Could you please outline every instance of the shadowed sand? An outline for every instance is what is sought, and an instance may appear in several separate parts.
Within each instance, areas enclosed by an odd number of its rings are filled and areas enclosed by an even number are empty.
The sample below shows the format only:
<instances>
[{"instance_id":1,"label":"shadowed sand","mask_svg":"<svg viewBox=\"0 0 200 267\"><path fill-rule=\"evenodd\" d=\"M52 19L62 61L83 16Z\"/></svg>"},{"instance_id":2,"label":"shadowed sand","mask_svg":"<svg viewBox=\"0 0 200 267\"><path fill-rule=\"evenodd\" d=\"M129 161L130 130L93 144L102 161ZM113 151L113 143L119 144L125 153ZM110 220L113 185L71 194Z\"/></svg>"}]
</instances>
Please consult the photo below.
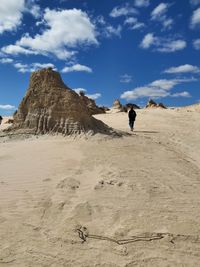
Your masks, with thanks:
<instances>
[{"instance_id":1,"label":"shadowed sand","mask_svg":"<svg viewBox=\"0 0 200 267\"><path fill-rule=\"evenodd\" d=\"M200 204L200 144L199 140L200 132L200 113L196 111L187 112L187 110L139 110L135 127L135 132L121 138L92 137L87 139L56 136L47 136L31 137L27 139L13 137L9 140L5 138L0 139L0 266L24 267L31 266L81 266L85 267L110 266L198 266L200 259ZM129 131L126 113L96 115L95 117L117 130ZM3 123L0 130L6 128Z\"/></svg>"}]
</instances>

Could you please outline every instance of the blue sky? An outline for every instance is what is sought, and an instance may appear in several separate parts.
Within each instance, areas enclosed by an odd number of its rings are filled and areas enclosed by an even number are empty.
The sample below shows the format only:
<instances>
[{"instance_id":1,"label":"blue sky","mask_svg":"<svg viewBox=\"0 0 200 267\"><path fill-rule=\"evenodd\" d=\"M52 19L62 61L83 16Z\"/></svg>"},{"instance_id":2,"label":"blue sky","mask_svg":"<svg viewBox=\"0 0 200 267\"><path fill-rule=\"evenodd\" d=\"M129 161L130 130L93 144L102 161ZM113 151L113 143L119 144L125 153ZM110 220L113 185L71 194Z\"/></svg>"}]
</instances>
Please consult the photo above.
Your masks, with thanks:
<instances>
[{"instance_id":1,"label":"blue sky","mask_svg":"<svg viewBox=\"0 0 200 267\"><path fill-rule=\"evenodd\" d=\"M100 105L111 106L115 99L119 99L123 103L132 102L143 106L150 97L169 106L179 106L192 104L200 102L200 90L199 86L200 74L200 0L179 0L169 1L147 0L129 0L125 1L119 0L56 0L1 0L0 11L0 114L7 115L16 110L27 89L31 72L40 68L51 66L60 72L65 83L71 88L78 91L83 90Z\"/></svg>"}]
</instances>

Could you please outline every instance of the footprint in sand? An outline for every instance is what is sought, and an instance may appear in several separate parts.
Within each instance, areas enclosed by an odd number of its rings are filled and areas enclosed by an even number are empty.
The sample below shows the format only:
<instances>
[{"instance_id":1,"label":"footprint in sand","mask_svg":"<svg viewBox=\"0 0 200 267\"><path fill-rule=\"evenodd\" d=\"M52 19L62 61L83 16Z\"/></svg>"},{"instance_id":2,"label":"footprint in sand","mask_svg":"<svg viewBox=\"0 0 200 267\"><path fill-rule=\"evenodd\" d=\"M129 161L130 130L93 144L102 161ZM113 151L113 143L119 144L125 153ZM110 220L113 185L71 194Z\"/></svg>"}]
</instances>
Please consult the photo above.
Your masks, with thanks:
<instances>
[{"instance_id":1,"label":"footprint in sand","mask_svg":"<svg viewBox=\"0 0 200 267\"><path fill-rule=\"evenodd\" d=\"M47 179L43 179L43 182L48 182L52 180L49 178L45 178Z\"/></svg>"},{"instance_id":2,"label":"footprint in sand","mask_svg":"<svg viewBox=\"0 0 200 267\"><path fill-rule=\"evenodd\" d=\"M56 188L61 189L68 189L75 190L79 188L80 186L80 182L77 180L73 178L66 178L62 180L57 184Z\"/></svg>"},{"instance_id":3,"label":"footprint in sand","mask_svg":"<svg viewBox=\"0 0 200 267\"><path fill-rule=\"evenodd\" d=\"M118 181L114 179L110 179L112 180L103 181L105 180L100 180L97 185L95 185L94 189L96 190L106 188L104 187L111 186L116 186L120 187L124 184L123 183L122 181Z\"/></svg>"}]
</instances>

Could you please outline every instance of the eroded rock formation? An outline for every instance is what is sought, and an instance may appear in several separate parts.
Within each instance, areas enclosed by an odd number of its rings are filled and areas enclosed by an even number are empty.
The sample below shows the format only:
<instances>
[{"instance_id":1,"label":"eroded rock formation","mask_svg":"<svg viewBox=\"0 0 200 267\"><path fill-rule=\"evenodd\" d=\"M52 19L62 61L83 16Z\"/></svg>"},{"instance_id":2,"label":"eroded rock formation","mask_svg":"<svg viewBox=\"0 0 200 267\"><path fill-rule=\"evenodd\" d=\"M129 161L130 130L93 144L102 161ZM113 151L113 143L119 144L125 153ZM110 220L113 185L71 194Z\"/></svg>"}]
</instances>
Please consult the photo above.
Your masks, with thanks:
<instances>
[{"instance_id":1,"label":"eroded rock formation","mask_svg":"<svg viewBox=\"0 0 200 267\"><path fill-rule=\"evenodd\" d=\"M88 132L92 134L101 133L109 134L114 131L102 122L92 117L83 101L81 100L80 96L64 84L59 73L49 68L47 69L43 69L35 72L31 75L29 87L17 111L14 115L14 121L13 126L9 129L12 131L19 131L27 133L39 134L52 133L61 133L65 135L84 133Z\"/></svg>"},{"instance_id":2,"label":"eroded rock formation","mask_svg":"<svg viewBox=\"0 0 200 267\"><path fill-rule=\"evenodd\" d=\"M146 107L147 108L161 108L166 109L167 107L162 103L157 103L151 99L150 99L147 104Z\"/></svg>"},{"instance_id":3,"label":"eroded rock formation","mask_svg":"<svg viewBox=\"0 0 200 267\"><path fill-rule=\"evenodd\" d=\"M118 99L116 100L115 100L113 104L112 109L116 109L117 110L122 111L122 105Z\"/></svg>"},{"instance_id":4,"label":"eroded rock formation","mask_svg":"<svg viewBox=\"0 0 200 267\"><path fill-rule=\"evenodd\" d=\"M91 115L100 114L106 113L105 109L97 106L94 100L87 97L87 95L86 97L84 93L80 92L80 97L84 103L87 107L89 111L89 112Z\"/></svg>"}]
</instances>

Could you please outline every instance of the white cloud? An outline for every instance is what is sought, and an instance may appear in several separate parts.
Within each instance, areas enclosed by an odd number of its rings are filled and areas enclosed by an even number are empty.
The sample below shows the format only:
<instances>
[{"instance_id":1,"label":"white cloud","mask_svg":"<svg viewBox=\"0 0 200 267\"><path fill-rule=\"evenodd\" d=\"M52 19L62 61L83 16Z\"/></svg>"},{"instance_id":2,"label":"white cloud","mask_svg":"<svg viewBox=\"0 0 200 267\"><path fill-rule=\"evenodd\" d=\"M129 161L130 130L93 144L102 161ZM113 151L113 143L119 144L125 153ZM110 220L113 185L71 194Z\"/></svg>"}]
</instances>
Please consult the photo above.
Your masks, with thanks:
<instances>
[{"instance_id":1,"label":"white cloud","mask_svg":"<svg viewBox=\"0 0 200 267\"><path fill-rule=\"evenodd\" d=\"M164 71L164 73L174 74L181 73L200 73L200 69L199 67L188 64L184 64L186 65L182 65L177 67L172 67Z\"/></svg>"},{"instance_id":2,"label":"white cloud","mask_svg":"<svg viewBox=\"0 0 200 267\"><path fill-rule=\"evenodd\" d=\"M141 48L146 49L150 48L151 46L156 44L157 42L157 38L153 36L155 35L152 33L148 33L143 39L140 45Z\"/></svg>"},{"instance_id":3,"label":"white cloud","mask_svg":"<svg viewBox=\"0 0 200 267\"><path fill-rule=\"evenodd\" d=\"M187 43L183 40L172 40L168 39L170 40L166 40L166 43L160 43L160 47L157 48L157 51L165 53L169 53L179 51L184 49L187 45Z\"/></svg>"},{"instance_id":4,"label":"white cloud","mask_svg":"<svg viewBox=\"0 0 200 267\"><path fill-rule=\"evenodd\" d=\"M11 55L15 55L14 56L19 54L32 55L38 55L39 53L39 52L31 50L32 49L27 49L22 47L18 45L10 45L3 47L1 50L3 53Z\"/></svg>"},{"instance_id":5,"label":"white cloud","mask_svg":"<svg viewBox=\"0 0 200 267\"><path fill-rule=\"evenodd\" d=\"M75 92L79 94L81 92L82 92L89 98L95 100L101 97L101 94L99 93L90 94L86 94L87 90L83 88L77 88L72 90L76 91Z\"/></svg>"},{"instance_id":6,"label":"white cloud","mask_svg":"<svg viewBox=\"0 0 200 267\"><path fill-rule=\"evenodd\" d=\"M114 7L110 14L111 17L115 18L117 17L131 15L136 14L138 13L136 9L132 7L127 3L125 5L119 6Z\"/></svg>"},{"instance_id":7,"label":"white cloud","mask_svg":"<svg viewBox=\"0 0 200 267\"><path fill-rule=\"evenodd\" d=\"M146 26L145 25L145 24L141 22L139 22L137 18L133 17L128 17L124 22L125 25L129 25L129 29L133 30L140 29Z\"/></svg>"},{"instance_id":8,"label":"white cloud","mask_svg":"<svg viewBox=\"0 0 200 267\"><path fill-rule=\"evenodd\" d=\"M137 23L138 19L134 17L129 17L125 19L124 24L132 25L136 23Z\"/></svg>"},{"instance_id":9,"label":"white cloud","mask_svg":"<svg viewBox=\"0 0 200 267\"><path fill-rule=\"evenodd\" d=\"M35 4L35 0L1 0L0 9L0 34L4 33L6 31L15 31L21 25L23 17L23 13L28 13L32 14L35 18L39 18L41 11L39 5Z\"/></svg>"},{"instance_id":10,"label":"white cloud","mask_svg":"<svg viewBox=\"0 0 200 267\"><path fill-rule=\"evenodd\" d=\"M169 96L169 93L164 90L151 87L145 86L147 87L143 86L145 87L138 87L130 91L128 91L124 92L121 96L122 99L126 99L127 101L136 99L146 97L157 98Z\"/></svg>"},{"instance_id":11,"label":"white cloud","mask_svg":"<svg viewBox=\"0 0 200 267\"><path fill-rule=\"evenodd\" d=\"M190 0L190 3L195 6L196 5L200 4L200 0Z\"/></svg>"},{"instance_id":12,"label":"white cloud","mask_svg":"<svg viewBox=\"0 0 200 267\"><path fill-rule=\"evenodd\" d=\"M200 8L199 8L197 9L193 12L193 14L191 20L191 25L190 23L191 28L195 28L196 26L200 24Z\"/></svg>"},{"instance_id":13,"label":"white cloud","mask_svg":"<svg viewBox=\"0 0 200 267\"><path fill-rule=\"evenodd\" d=\"M148 7L150 4L150 0L135 0L135 6L138 7Z\"/></svg>"},{"instance_id":14,"label":"white cloud","mask_svg":"<svg viewBox=\"0 0 200 267\"><path fill-rule=\"evenodd\" d=\"M189 97L189 93L184 92L175 94L171 94L170 90L171 90L177 85L183 83L195 81L197 80L192 78L193 79L176 79L168 80L166 79L156 80L151 83L141 87L137 87L132 90L126 91L121 95L121 99L126 99L127 101L135 99L149 97L153 98L172 97L176 97L180 96L185 97Z\"/></svg>"},{"instance_id":15,"label":"white cloud","mask_svg":"<svg viewBox=\"0 0 200 267\"><path fill-rule=\"evenodd\" d=\"M120 82L123 83L131 83L132 81L132 76L127 74L123 74L125 75L121 75L120 78Z\"/></svg>"},{"instance_id":16,"label":"white cloud","mask_svg":"<svg viewBox=\"0 0 200 267\"><path fill-rule=\"evenodd\" d=\"M151 19L155 21L161 22L165 30L166 29L171 29L171 28L173 24L173 19L168 17L167 16L166 14L170 6L169 4L165 3L161 3L152 11L151 15Z\"/></svg>"},{"instance_id":17,"label":"white cloud","mask_svg":"<svg viewBox=\"0 0 200 267\"><path fill-rule=\"evenodd\" d=\"M108 23L102 15L99 16L98 15L94 21L97 27L98 31L97 36L106 38L110 38L114 36L121 37L122 26L120 25L119 25L115 27Z\"/></svg>"},{"instance_id":18,"label":"white cloud","mask_svg":"<svg viewBox=\"0 0 200 267\"><path fill-rule=\"evenodd\" d=\"M23 13L25 3L24 0L1 0L0 9L0 34L1 34L6 31L11 31L16 30L19 25L21 24L22 16L22 11Z\"/></svg>"},{"instance_id":19,"label":"white cloud","mask_svg":"<svg viewBox=\"0 0 200 267\"><path fill-rule=\"evenodd\" d=\"M141 22L139 22L137 23L130 28L130 29L135 30L141 29L145 27L145 24Z\"/></svg>"},{"instance_id":20,"label":"white cloud","mask_svg":"<svg viewBox=\"0 0 200 267\"><path fill-rule=\"evenodd\" d=\"M152 11L151 16L151 18L154 20L156 20L164 15L166 15L164 14L168 11L169 5L166 3L161 3Z\"/></svg>"},{"instance_id":21,"label":"white cloud","mask_svg":"<svg viewBox=\"0 0 200 267\"><path fill-rule=\"evenodd\" d=\"M97 93L93 94L87 94L86 96L91 99L95 100L101 97L101 94L100 93Z\"/></svg>"},{"instance_id":22,"label":"white cloud","mask_svg":"<svg viewBox=\"0 0 200 267\"><path fill-rule=\"evenodd\" d=\"M14 66L18 71L23 73L28 72L29 72L29 65L20 63L15 63Z\"/></svg>"},{"instance_id":23,"label":"white cloud","mask_svg":"<svg viewBox=\"0 0 200 267\"><path fill-rule=\"evenodd\" d=\"M1 60L0 58L0 62L4 64L12 63L13 61L13 59L9 58L2 58Z\"/></svg>"},{"instance_id":24,"label":"white cloud","mask_svg":"<svg viewBox=\"0 0 200 267\"><path fill-rule=\"evenodd\" d=\"M193 41L193 45L196 50L200 50L200 39L197 39Z\"/></svg>"},{"instance_id":25,"label":"white cloud","mask_svg":"<svg viewBox=\"0 0 200 267\"><path fill-rule=\"evenodd\" d=\"M62 69L63 74L64 73L75 72L85 72L92 73L92 69L89 67L79 64L76 64L72 66L67 66Z\"/></svg>"},{"instance_id":26,"label":"white cloud","mask_svg":"<svg viewBox=\"0 0 200 267\"><path fill-rule=\"evenodd\" d=\"M144 49L148 49L151 47L155 48L154 49L154 51L156 51L164 53L170 53L182 50L187 46L187 43L183 40L179 39L177 40L170 38L162 38L154 36L154 34L152 33L148 33L143 39L140 45L140 47Z\"/></svg>"},{"instance_id":27,"label":"white cloud","mask_svg":"<svg viewBox=\"0 0 200 267\"><path fill-rule=\"evenodd\" d=\"M171 95L171 97L191 97L190 93L186 91L178 93L176 93Z\"/></svg>"},{"instance_id":28,"label":"white cloud","mask_svg":"<svg viewBox=\"0 0 200 267\"><path fill-rule=\"evenodd\" d=\"M56 69L54 65L55 64L49 63L37 63L27 64L23 64L18 62L13 65L18 71L22 73L33 72L39 69L46 68L52 67L50 68L55 69Z\"/></svg>"},{"instance_id":29,"label":"white cloud","mask_svg":"<svg viewBox=\"0 0 200 267\"><path fill-rule=\"evenodd\" d=\"M39 5L35 4L35 0L26 0L26 2L25 11L33 15L33 18L34 16L37 20L41 15L41 10Z\"/></svg>"},{"instance_id":30,"label":"white cloud","mask_svg":"<svg viewBox=\"0 0 200 267\"><path fill-rule=\"evenodd\" d=\"M119 26L116 28L112 27L114 26L108 25L104 28L104 32L103 33L105 37L109 38L113 36L114 35L120 37L121 37L121 33L122 29L121 25L117 25Z\"/></svg>"},{"instance_id":31,"label":"white cloud","mask_svg":"<svg viewBox=\"0 0 200 267\"><path fill-rule=\"evenodd\" d=\"M161 80L157 80L149 84L149 86L156 88L162 89L165 90L169 90L173 88L173 87L179 83L179 80L173 79L175 80L159 79Z\"/></svg>"},{"instance_id":32,"label":"white cloud","mask_svg":"<svg viewBox=\"0 0 200 267\"><path fill-rule=\"evenodd\" d=\"M5 52L9 49L15 48L15 53L22 54L28 54L35 53L45 55L53 55L60 59L66 59L71 57L75 54L77 49L82 45L87 45L98 44L96 37L95 25L91 21L87 13L77 9L63 10L54 10L46 9L44 15L43 20L45 24L46 28L42 34L37 34L32 38L28 33L16 42L15 46L10 48L10 46L5 47L1 50Z\"/></svg>"},{"instance_id":33,"label":"white cloud","mask_svg":"<svg viewBox=\"0 0 200 267\"><path fill-rule=\"evenodd\" d=\"M15 109L15 106L7 104L6 105L0 104L0 109L3 110L11 110Z\"/></svg>"}]
</instances>

